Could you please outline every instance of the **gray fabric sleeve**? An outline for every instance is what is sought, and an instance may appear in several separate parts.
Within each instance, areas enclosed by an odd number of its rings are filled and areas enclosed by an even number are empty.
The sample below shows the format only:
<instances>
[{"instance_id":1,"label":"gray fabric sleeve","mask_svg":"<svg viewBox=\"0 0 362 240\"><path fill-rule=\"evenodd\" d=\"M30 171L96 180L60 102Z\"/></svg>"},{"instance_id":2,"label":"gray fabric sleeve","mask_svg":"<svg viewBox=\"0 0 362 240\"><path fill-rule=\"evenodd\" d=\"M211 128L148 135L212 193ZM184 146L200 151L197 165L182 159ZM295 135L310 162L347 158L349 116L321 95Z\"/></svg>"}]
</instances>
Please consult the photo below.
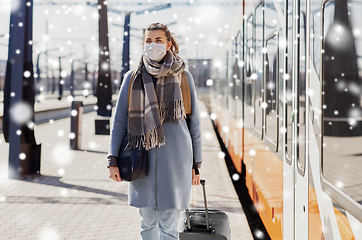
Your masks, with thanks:
<instances>
[{"instance_id":1,"label":"gray fabric sleeve","mask_svg":"<svg viewBox=\"0 0 362 240\"><path fill-rule=\"evenodd\" d=\"M133 70L130 70L125 74L120 90L117 102L113 119L112 124L110 139L108 152L108 156L118 156L119 150L120 147L124 138L127 133L128 118L127 113L127 104L129 83Z\"/></svg>"},{"instance_id":2,"label":"gray fabric sleeve","mask_svg":"<svg viewBox=\"0 0 362 240\"><path fill-rule=\"evenodd\" d=\"M185 71L187 75L189 83L191 95L191 103L192 113L190 117L190 124L189 128L192 140L194 158L196 163L203 162L202 155L202 149L201 132L200 115L198 105L198 101L196 89L193 77L189 71Z\"/></svg>"}]
</instances>

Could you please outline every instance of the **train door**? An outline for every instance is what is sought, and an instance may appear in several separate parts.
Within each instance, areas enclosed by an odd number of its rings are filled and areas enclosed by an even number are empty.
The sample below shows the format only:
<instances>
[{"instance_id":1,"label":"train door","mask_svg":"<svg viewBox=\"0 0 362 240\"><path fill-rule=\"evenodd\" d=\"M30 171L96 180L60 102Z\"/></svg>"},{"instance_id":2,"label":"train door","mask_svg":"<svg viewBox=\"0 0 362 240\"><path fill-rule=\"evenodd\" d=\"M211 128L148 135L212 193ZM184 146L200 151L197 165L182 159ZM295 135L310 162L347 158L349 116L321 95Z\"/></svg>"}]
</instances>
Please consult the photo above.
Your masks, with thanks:
<instances>
[{"instance_id":1,"label":"train door","mask_svg":"<svg viewBox=\"0 0 362 240\"><path fill-rule=\"evenodd\" d=\"M293 0L285 0L285 7L286 35L285 61L284 70L284 106L284 124L285 140L283 168L283 239L293 239L294 233L294 175L292 157L292 94L292 84L293 60L292 56L293 38Z\"/></svg>"},{"instance_id":2,"label":"train door","mask_svg":"<svg viewBox=\"0 0 362 240\"><path fill-rule=\"evenodd\" d=\"M243 142L244 146L243 153L243 161L246 167L245 172L246 181L246 185L249 191L249 195L253 198L253 184L252 177L254 173L254 163L253 158L254 154L253 147L253 139L254 119L253 96L253 80L255 47L254 24L254 15L252 12L246 19L245 28L244 43L245 63L244 80L245 78L244 87L244 118L243 116L244 124L244 135Z\"/></svg>"},{"instance_id":3,"label":"train door","mask_svg":"<svg viewBox=\"0 0 362 240\"><path fill-rule=\"evenodd\" d=\"M244 106L243 102L244 96L244 78L243 74L244 70L243 47L243 31L239 31L235 39L235 54L234 63L233 70L234 68L233 79L233 84L234 86L233 91L233 95L235 102L234 116L235 120L234 127L233 143L234 149L235 159L238 159L234 164L238 172L242 172L242 163L244 148Z\"/></svg>"},{"instance_id":4,"label":"train door","mask_svg":"<svg viewBox=\"0 0 362 240\"><path fill-rule=\"evenodd\" d=\"M252 77L253 79L253 88L254 92L253 96L254 116L254 133L261 141L263 138L264 133L263 128L264 124L263 111L264 105L263 107L264 99L264 80L263 82L264 55L263 51L264 47L264 1L261 1L255 9L255 16L254 14L255 21L254 26L255 40L254 45L255 43L254 68L254 72Z\"/></svg>"},{"instance_id":5,"label":"train door","mask_svg":"<svg viewBox=\"0 0 362 240\"><path fill-rule=\"evenodd\" d=\"M307 27L307 9L306 0L287 0L285 4L286 12L286 27L287 45L285 55L285 85L284 89L285 105L284 109L285 117L285 152L284 156L283 173L283 238L297 240L308 239L308 173L306 140L306 123L307 113L306 109L308 101L306 97L307 71L306 58L307 60L307 44L306 37L308 29Z\"/></svg>"},{"instance_id":6,"label":"train door","mask_svg":"<svg viewBox=\"0 0 362 240\"><path fill-rule=\"evenodd\" d=\"M295 239L297 240L308 239L308 197L309 189L307 165L308 150L306 146L307 132L306 120L308 116L306 109L307 109L308 99L306 96L307 82L307 43L306 39L309 20L307 23L307 0L300 0L296 2L296 37L298 43L295 59L296 66L295 77L296 81L295 88L296 103L295 110L296 108L295 125L295 156L296 162L294 167L295 173L295 203L294 207L295 219Z\"/></svg>"},{"instance_id":7,"label":"train door","mask_svg":"<svg viewBox=\"0 0 362 240\"><path fill-rule=\"evenodd\" d=\"M318 9L311 2L311 12L314 16L313 21L313 27L316 31L319 19L319 34L323 41L319 41L323 54L314 53L313 64L318 69L311 78L311 84L317 82L320 90L318 95L320 103L311 97L311 102L315 110L318 105L321 114L310 128L310 131L320 133L315 139L311 133L310 145L311 151L313 146L315 152L319 151L318 160L313 154L309 155L318 161L310 161L315 195L314 205L318 206L318 216L314 216L313 220L317 218L321 224L319 229L314 228L317 236L321 236L325 239L340 240L362 240L362 176L361 172L362 164L361 145L362 133L361 74L362 64L361 60L362 44L360 35L361 29L361 1L341 0L324 0ZM311 43L318 49L318 45L311 39ZM318 82L314 81L319 77ZM320 65L316 64L319 60Z\"/></svg>"}]
</instances>

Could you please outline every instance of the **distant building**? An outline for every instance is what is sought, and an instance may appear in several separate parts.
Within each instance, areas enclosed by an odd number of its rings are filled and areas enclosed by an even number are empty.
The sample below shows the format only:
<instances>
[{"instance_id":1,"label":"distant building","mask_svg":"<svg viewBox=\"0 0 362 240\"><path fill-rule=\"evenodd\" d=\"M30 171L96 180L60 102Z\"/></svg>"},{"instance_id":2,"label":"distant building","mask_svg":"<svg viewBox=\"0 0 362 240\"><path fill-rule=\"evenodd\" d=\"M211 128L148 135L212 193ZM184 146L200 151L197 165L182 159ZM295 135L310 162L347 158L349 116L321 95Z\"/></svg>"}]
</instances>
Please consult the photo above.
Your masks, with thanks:
<instances>
[{"instance_id":1,"label":"distant building","mask_svg":"<svg viewBox=\"0 0 362 240\"><path fill-rule=\"evenodd\" d=\"M211 78L211 59L188 59L188 68L194 79L196 87L204 87L208 86L206 84L207 80Z\"/></svg>"}]
</instances>

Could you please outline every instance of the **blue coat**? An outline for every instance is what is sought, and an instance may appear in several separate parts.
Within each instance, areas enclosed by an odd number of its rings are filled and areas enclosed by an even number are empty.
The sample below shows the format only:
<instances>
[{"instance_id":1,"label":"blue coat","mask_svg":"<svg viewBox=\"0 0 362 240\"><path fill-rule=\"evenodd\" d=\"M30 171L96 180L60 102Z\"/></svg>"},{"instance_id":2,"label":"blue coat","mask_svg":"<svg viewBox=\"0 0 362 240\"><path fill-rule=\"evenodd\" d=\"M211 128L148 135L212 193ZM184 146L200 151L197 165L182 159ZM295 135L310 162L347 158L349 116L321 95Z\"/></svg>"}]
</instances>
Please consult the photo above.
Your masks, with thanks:
<instances>
[{"instance_id":1,"label":"blue coat","mask_svg":"<svg viewBox=\"0 0 362 240\"><path fill-rule=\"evenodd\" d=\"M185 209L189 207L191 190L193 155L196 162L202 162L202 154L201 131L197 97L195 85L192 75L186 71L190 87L192 107L192 114L190 118L190 131L189 131L185 120L175 123L163 123L164 132L166 140L166 144L161 147L154 148L148 151L149 163L149 171L148 176L129 183L129 194L128 199L129 205L140 208L148 207L152 210ZM109 150L107 154L117 156L123 139L127 131L128 116L127 115L127 103L129 83L133 70L129 70L125 76L120 91L117 103L111 132Z\"/></svg>"}]
</instances>

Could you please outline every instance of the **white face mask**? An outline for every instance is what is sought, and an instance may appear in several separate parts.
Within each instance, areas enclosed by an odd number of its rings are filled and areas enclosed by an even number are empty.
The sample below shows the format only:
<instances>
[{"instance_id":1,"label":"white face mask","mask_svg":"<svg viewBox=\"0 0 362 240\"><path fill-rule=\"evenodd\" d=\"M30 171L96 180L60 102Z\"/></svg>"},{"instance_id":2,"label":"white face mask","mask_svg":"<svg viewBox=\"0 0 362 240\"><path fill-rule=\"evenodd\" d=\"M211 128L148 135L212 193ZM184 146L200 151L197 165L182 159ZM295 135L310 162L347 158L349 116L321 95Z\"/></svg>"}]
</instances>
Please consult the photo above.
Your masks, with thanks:
<instances>
[{"instance_id":1,"label":"white face mask","mask_svg":"<svg viewBox=\"0 0 362 240\"><path fill-rule=\"evenodd\" d=\"M163 58L166 54L166 44L157 43L151 42L153 43L147 44L145 45L144 52L146 56L153 60L157 62L163 59Z\"/></svg>"}]
</instances>

